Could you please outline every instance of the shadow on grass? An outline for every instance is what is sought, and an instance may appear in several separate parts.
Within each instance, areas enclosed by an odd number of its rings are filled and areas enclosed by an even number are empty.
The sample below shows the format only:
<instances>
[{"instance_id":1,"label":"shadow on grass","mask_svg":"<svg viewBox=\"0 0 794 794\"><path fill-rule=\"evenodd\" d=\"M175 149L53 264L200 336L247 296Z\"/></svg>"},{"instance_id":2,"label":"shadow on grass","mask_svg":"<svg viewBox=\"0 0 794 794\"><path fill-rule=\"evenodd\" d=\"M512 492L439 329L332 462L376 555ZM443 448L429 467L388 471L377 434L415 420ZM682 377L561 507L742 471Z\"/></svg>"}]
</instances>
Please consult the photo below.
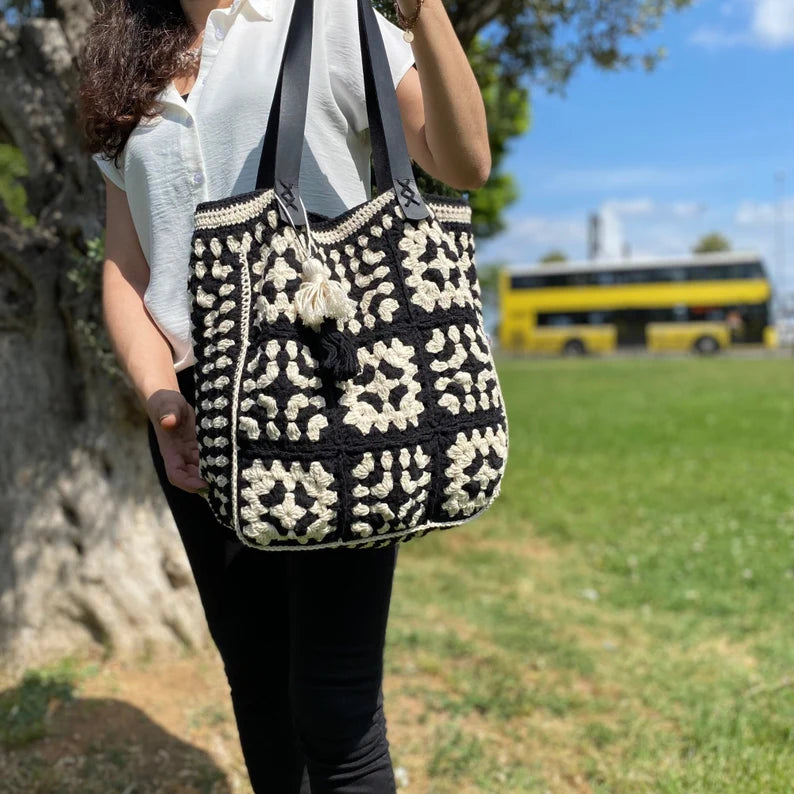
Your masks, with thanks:
<instances>
[{"instance_id":1,"label":"shadow on grass","mask_svg":"<svg viewBox=\"0 0 794 794\"><path fill-rule=\"evenodd\" d=\"M0 692L0 794L107 794L111 792L130 794L228 794L232 791L225 774L206 752L170 734L139 709L123 701L109 698L96 699L76 697L73 683L67 675L31 670L25 674L18 685Z\"/></svg>"}]
</instances>

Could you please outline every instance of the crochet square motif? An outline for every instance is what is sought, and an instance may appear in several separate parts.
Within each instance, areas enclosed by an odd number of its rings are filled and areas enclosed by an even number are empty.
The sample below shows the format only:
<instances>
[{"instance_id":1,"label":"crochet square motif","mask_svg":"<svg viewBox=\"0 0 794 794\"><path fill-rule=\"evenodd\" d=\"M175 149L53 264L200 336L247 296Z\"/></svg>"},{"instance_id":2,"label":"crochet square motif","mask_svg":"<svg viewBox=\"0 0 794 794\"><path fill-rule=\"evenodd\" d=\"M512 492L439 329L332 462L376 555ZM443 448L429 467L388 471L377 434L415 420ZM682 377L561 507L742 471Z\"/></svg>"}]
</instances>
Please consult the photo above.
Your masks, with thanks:
<instances>
[{"instance_id":1,"label":"crochet square motif","mask_svg":"<svg viewBox=\"0 0 794 794\"><path fill-rule=\"evenodd\" d=\"M355 349L356 375L334 382L319 368L319 336L298 319L293 300L301 282L300 242L293 227L281 220L272 188L197 205L190 258L188 287L196 372L196 406L201 474L210 484L208 500L216 519L247 545L266 550L337 547L366 548L405 541L460 524L482 513L498 495L508 455L507 420L499 382L483 324L469 205L463 200L437 196L424 197L432 215L418 222L407 219L391 190L332 219L309 214L317 258L355 303L352 318L336 321L338 330L348 335Z\"/></svg>"}]
</instances>

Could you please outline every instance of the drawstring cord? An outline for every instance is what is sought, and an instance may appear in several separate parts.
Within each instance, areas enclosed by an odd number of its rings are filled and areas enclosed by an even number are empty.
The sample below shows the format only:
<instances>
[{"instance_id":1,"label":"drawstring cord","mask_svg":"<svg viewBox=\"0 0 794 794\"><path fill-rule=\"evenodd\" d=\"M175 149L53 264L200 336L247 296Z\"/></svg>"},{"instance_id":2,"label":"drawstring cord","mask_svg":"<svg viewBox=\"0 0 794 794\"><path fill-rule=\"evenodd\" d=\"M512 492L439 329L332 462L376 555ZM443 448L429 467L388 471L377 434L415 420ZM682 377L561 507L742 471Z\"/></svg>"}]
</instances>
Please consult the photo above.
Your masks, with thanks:
<instances>
[{"instance_id":1,"label":"drawstring cord","mask_svg":"<svg viewBox=\"0 0 794 794\"><path fill-rule=\"evenodd\" d=\"M314 241L311 232L307 211L300 195L298 195L298 200L302 209L306 227L306 233L308 244L304 242L298 229L295 225L289 212L277 192L274 192L275 197L282 208L286 216L296 233L305 254L305 258L310 258Z\"/></svg>"}]
</instances>

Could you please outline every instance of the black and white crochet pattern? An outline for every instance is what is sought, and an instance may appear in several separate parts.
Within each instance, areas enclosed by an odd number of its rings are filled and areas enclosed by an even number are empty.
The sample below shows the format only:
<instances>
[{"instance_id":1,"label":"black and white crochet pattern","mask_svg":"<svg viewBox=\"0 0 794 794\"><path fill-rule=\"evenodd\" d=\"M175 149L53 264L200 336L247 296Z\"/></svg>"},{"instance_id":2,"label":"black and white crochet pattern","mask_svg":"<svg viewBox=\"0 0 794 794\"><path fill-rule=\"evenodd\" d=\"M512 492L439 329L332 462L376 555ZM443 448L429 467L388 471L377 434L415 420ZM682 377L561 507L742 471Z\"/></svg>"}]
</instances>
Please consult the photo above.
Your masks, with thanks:
<instances>
[{"instance_id":1,"label":"black and white crochet pattern","mask_svg":"<svg viewBox=\"0 0 794 794\"><path fill-rule=\"evenodd\" d=\"M352 299L350 316L332 321L351 343L357 365L354 376L336 380L320 367L321 334L303 322L294 298L302 282L301 242L294 227L282 220L274 191L269 188L197 205L190 259L191 330L196 360L196 409L201 475L210 485L208 501L217 519L247 545L265 550L384 546L461 524L485 510L498 494L507 458L507 423L501 391L483 324L469 205L464 199L424 196L431 217L417 221L407 219L391 189L333 219L308 212L312 239L326 279Z\"/></svg>"}]
</instances>

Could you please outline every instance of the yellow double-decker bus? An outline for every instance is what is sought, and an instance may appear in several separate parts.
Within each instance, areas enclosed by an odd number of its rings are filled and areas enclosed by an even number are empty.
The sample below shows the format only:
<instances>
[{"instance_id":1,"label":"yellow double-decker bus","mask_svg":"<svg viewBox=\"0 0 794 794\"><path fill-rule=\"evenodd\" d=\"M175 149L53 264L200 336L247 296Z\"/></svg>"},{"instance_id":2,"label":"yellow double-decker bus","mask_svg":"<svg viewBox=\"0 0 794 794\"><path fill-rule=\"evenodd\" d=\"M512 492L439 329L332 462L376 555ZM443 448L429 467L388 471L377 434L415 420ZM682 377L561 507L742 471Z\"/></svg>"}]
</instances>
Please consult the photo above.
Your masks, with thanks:
<instances>
[{"instance_id":1,"label":"yellow double-decker bus","mask_svg":"<svg viewBox=\"0 0 794 794\"><path fill-rule=\"evenodd\" d=\"M644 346L650 351L691 350L705 354L716 352L731 345L745 343L770 344L773 334L768 326L771 287L760 255L734 252L652 260L580 262L552 265L509 266L502 269L499 276L499 343L505 351L578 355L594 352L610 352L619 347Z\"/></svg>"}]
</instances>

